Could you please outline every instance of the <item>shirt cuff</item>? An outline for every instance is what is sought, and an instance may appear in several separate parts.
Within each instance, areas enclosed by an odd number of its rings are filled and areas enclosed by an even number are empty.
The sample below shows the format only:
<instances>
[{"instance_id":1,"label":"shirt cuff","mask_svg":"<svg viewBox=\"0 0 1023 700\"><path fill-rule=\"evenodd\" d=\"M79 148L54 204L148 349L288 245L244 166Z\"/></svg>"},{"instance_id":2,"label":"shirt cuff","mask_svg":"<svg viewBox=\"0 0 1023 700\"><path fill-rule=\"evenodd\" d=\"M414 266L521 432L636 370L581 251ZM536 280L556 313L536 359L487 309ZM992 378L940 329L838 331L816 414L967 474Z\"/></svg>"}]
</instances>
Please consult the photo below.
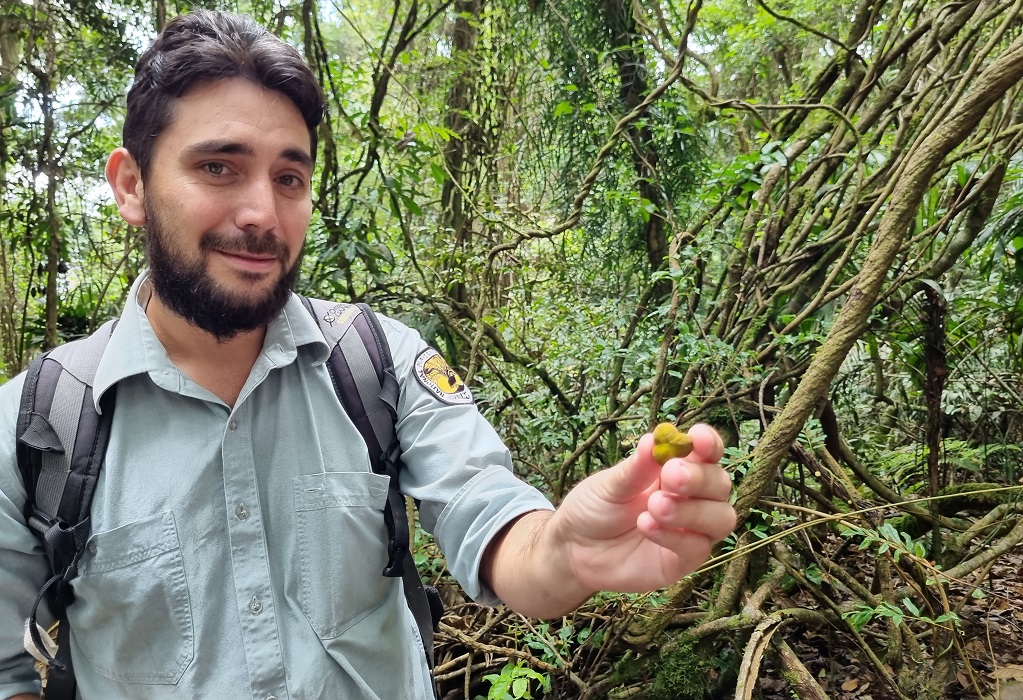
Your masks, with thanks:
<instances>
[{"instance_id":1,"label":"shirt cuff","mask_svg":"<svg viewBox=\"0 0 1023 700\"><path fill-rule=\"evenodd\" d=\"M539 510L554 510L553 506L540 491L520 480L504 466L494 465L478 473L463 486L440 514L433 534L445 556L449 570L469 597L482 605L498 605L501 601L488 586L483 585L479 577L482 559L492 539L510 522L523 514Z\"/></svg>"}]
</instances>

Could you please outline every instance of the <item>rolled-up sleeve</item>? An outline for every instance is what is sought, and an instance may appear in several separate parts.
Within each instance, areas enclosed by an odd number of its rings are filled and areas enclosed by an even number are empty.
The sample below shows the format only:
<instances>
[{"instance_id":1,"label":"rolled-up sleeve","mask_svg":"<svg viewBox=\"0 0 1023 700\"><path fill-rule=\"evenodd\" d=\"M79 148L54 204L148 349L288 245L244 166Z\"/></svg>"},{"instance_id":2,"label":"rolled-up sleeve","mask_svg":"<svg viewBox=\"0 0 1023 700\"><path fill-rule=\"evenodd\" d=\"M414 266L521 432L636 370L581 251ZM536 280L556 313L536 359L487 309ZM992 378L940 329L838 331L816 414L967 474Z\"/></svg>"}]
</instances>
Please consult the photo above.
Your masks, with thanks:
<instances>
[{"instance_id":1,"label":"rolled-up sleeve","mask_svg":"<svg viewBox=\"0 0 1023 700\"><path fill-rule=\"evenodd\" d=\"M445 507L436 525L435 536L447 559L449 569L470 597L482 604L495 605L500 602L488 586L482 585L479 574L483 556L490 542L504 526L520 515L537 510L549 510L554 508L539 491L524 483L502 466L491 466L475 474Z\"/></svg>"},{"instance_id":2,"label":"rolled-up sleeve","mask_svg":"<svg viewBox=\"0 0 1023 700\"><path fill-rule=\"evenodd\" d=\"M40 693L40 684L32 659L24 649L23 643L25 623L37 595L48 574L49 566L38 542L27 527L23 514L26 496L16 462L16 423L24 374L0 387L0 699L23 693ZM49 612L43 604L39 611L39 622L45 626L49 624Z\"/></svg>"},{"instance_id":3,"label":"rolled-up sleeve","mask_svg":"<svg viewBox=\"0 0 1023 700\"><path fill-rule=\"evenodd\" d=\"M419 501L420 522L425 530L432 533L445 557L449 571L470 597L480 603L492 605L501 602L480 580L480 567L489 542L509 523L520 515L537 510L552 510L553 506L542 493L513 474L510 452L491 425L479 412L466 392L454 392L449 399L427 388L430 383L416 360L431 352L417 333L390 319L382 318L401 388L398 409L398 432L405 469L402 473L400 486L403 493Z\"/></svg>"}]
</instances>

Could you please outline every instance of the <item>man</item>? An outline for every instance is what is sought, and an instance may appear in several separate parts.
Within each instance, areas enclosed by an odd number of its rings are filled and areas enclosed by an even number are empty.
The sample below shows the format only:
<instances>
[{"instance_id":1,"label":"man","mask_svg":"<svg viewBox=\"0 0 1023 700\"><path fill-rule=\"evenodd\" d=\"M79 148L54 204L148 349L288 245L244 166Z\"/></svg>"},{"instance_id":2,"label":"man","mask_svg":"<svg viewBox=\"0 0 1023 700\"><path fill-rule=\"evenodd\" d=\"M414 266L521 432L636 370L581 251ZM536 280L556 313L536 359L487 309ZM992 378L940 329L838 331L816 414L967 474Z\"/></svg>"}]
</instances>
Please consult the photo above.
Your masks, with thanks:
<instances>
[{"instance_id":1,"label":"man","mask_svg":"<svg viewBox=\"0 0 1023 700\"><path fill-rule=\"evenodd\" d=\"M311 213L310 181L324 97L298 53L244 17L199 11L173 20L140 60L128 98L123 145L109 157L106 174L124 220L145 228L150 271L136 282L96 373L95 400L117 385L117 404L106 460L91 509L92 535L74 581L75 603L69 607L71 649L80 695L85 698L426 698L431 696L429 670L398 580L380 576L386 550L381 509L387 478L371 472L364 443L339 404L323 363L329 350L315 322L291 293ZM472 598L543 618L565 614L599 590L643 592L669 585L699 566L735 523L718 435L707 426L693 426L694 454L661 467L651 457L652 436L643 436L634 456L580 483L555 512L543 496L511 475L509 452L473 405L467 389L444 394L424 367L451 371L412 331L386 318L383 322L401 384L398 427L405 465L401 490L420 501L421 520L443 549L450 570ZM22 515L26 497L15 462L15 424L23 376L0 388L0 697L32 698L40 691L29 656L21 649L23 624L49 568Z\"/></svg>"}]
</instances>

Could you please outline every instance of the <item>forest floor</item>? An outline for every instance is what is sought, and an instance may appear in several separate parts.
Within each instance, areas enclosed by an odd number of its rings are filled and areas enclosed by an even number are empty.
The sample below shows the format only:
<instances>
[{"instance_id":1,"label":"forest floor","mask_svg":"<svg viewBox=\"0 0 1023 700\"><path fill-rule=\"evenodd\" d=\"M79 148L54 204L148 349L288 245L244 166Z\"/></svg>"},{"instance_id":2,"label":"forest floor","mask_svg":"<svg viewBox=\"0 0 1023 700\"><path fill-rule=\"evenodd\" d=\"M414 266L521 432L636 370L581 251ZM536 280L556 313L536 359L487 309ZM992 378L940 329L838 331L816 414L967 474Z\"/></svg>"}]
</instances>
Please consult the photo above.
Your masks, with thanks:
<instances>
[{"instance_id":1,"label":"forest floor","mask_svg":"<svg viewBox=\"0 0 1023 700\"><path fill-rule=\"evenodd\" d=\"M952 590L951 605L962 605L958 612L964 629L962 653L956 652L956 679L945 688L945 698L978 698L963 656L967 658L985 699L999 700L1020 700L1023 696L1023 552L1014 551L1001 558L992 568L981 590L982 595L970 596L967 589ZM848 640L835 634L809 632L797 640L789 640L792 648L833 700L897 700L897 696L871 665ZM789 688L778 669L767 662L761 672L760 688L763 700L790 700ZM871 638L866 635L879 629L864 629L865 637L877 642L876 652L883 652L882 638L877 634ZM922 646L927 646L929 637L922 624L917 632L924 632L919 638Z\"/></svg>"},{"instance_id":2,"label":"forest floor","mask_svg":"<svg viewBox=\"0 0 1023 700\"><path fill-rule=\"evenodd\" d=\"M959 617L963 629L961 649L951 648L956 671L942 698L970 700L1023 700L1023 550L1018 548L997 559L975 595L967 585L949 587L949 602ZM803 626L794 634L779 632L831 700L900 700L898 696L848 634L837 628L815 629ZM451 586L446 623L465 632L482 631L478 642L470 645L483 660L506 648L519 647L519 632L504 630L503 616L467 602L457 588ZM465 640L452 639L442 631L439 660L451 660L455 665L442 671L454 679L446 681L445 697L462 699L487 693L487 685L479 682L479 675L496 671L495 667L474 674L473 692L465 694L458 666L463 664L467 650ZM754 693L755 700L792 700L792 689L769 654L765 654L760 668L758 693ZM870 585L870 575L877 567L873 551L846 551L844 555L831 551L830 555L846 557L844 565L861 571L863 584ZM885 657L887 628L883 621L871 621L860 631L877 657ZM811 594L796 588L789 598L783 593L772 599L775 607L815 609L820 604ZM924 652L933 657L932 624L915 620L911 625ZM578 697L578 691L562 677L563 686L548 696L562 700ZM594 618L605 618L616 614L613 609L600 609ZM932 659L922 660L924 670L933 667ZM734 691L713 700L732 700ZM718 670L708 670L713 685ZM561 639L560 628L548 631ZM464 609L464 617L455 613ZM940 610L930 616L940 616Z\"/></svg>"}]
</instances>

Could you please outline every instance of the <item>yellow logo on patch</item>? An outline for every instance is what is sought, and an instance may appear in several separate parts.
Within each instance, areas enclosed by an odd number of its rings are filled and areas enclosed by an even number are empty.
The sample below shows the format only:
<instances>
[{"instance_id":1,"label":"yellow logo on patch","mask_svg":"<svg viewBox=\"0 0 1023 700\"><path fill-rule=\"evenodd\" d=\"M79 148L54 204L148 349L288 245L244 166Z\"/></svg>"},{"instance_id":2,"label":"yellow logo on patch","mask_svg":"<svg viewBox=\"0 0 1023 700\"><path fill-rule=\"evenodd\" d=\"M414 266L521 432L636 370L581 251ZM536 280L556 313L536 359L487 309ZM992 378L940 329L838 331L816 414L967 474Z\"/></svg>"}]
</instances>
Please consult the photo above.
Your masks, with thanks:
<instances>
[{"instance_id":1,"label":"yellow logo on patch","mask_svg":"<svg viewBox=\"0 0 1023 700\"><path fill-rule=\"evenodd\" d=\"M417 356L414 367L414 372L421 385L443 402L451 404L461 404L472 403L473 399L470 390L455 371L451 368L440 354L432 348L427 348Z\"/></svg>"}]
</instances>

